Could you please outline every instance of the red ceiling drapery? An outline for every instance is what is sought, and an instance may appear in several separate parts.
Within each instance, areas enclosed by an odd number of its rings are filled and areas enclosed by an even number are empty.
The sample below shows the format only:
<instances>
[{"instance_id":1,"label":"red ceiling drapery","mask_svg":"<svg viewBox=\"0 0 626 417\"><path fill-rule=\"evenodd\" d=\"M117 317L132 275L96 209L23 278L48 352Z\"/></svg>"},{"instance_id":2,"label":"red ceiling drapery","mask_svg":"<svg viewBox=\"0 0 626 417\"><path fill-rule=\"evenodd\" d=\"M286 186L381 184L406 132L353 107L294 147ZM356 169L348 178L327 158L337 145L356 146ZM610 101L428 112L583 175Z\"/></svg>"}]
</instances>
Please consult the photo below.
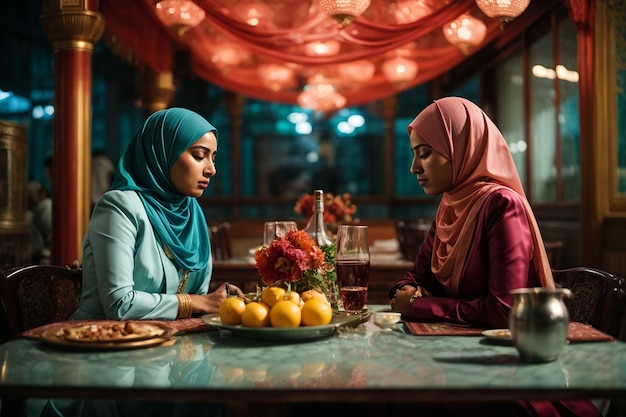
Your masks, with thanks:
<instances>
[{"instance_id":1,"label":"red ceiling drapery","mask_svg":"<svg viewBox=\"0 0 626 417\"><path fill-rule=\"evenodd\" d=\"M502 33L498 20L488 18L476 7L475 0L459 0L448 3L432 0L425 2L433 12L412 23L396 24L389 18L388 8L396 2L385 0L373 0L368 10L351 24L342 29L331 19L315 9L311 1L287 0L280 2L265 1L265 5L274 12L257 26L247 25L240 12L251 0L195 0L196 4L205 10L206 16L202 23L181 36L161 23L154 12L154 0L106 0L101 5L109 33L133 52L136 58L157 72L172 70L173 53L178 50L189 51L191 69L198 76L224 89L261 100L295 104L309 76L318 72L325 74L347 100L347 106L362 104L385 98L428 81L450 70L466 58L457 46L449 44L442 35L442 26L464 13L469 13L487 23L487 35L481 46L489 43ZM420 67L415 78L400 85L392 85L381 71L380 66L384 60L398 53L415 60ZM256 68L263 63L286 64L298 74L295 83L277 91L267 87L261 81ZM336 76L336 65L365 59L377 65L376 73L367 83L359 84ZM304 53L304 43L320 40L336 40L342 44L341 53L335 56L309 56ZM232 48L234 64L228 65L216 61L217 51L223 45Z\"/></svg>"}]
</instances>

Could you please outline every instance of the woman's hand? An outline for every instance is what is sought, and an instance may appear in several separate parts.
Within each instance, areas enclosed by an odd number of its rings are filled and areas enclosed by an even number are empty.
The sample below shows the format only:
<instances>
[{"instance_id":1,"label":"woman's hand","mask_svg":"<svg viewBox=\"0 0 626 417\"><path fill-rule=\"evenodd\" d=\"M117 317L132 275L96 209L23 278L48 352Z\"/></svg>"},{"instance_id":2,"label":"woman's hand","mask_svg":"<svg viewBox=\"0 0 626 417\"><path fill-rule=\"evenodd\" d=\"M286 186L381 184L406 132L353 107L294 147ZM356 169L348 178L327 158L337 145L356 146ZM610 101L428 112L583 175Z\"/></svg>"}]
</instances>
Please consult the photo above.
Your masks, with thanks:
<instances>
[{"instance_id":1,"label":"woman's hand","mask_svg":"<svg viewBox=\"0 0 626 417\"><path fill-rule=\"evenodd\" d=\"M190 295L192 299L192 309L193 313L199 313L204 314L213 313L217 313L222 302L229 296L245 297L243 291L235 285L229 283L225 283L219 287L213 292L205 295L191 294Z\"/></svg>"},{"instance_id":2,"label":"woman's hand","mask_svg":"<svg viewBox=\"0 0 626 417\"><path fill-rule=\"evenodd\" d=\"M407 316L409 313L411 308L412 302L409 301L414 294L417 290L414 286L406 285L395 292L395 296L392 298L390 303L392 310L399 312L404 316Z\"/></svg>"},{"instance_id":3,"label":"woman's hand","mask_svg":"<svg viewBox=\"0 0 626 417\"><path fill-rule=\"evenodd\" d=\"M407 285L395 291L395 295L391 302L391 308L395 311L399 312L405 317L409 315L413 303L417 298L433 296L430 292L419 286L415 287Z\"/></svg>"}]
</instances>

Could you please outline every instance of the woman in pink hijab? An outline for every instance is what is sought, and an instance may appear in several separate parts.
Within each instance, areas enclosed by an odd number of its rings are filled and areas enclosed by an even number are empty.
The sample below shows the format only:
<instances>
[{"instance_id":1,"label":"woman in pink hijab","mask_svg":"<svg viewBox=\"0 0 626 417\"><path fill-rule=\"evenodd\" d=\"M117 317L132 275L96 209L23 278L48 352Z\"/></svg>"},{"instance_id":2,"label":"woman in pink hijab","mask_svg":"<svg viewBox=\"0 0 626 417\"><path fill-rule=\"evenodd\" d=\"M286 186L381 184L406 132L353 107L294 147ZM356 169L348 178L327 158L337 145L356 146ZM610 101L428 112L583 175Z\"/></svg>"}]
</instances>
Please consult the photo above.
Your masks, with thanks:
<instances>
[{"instance_id":1,"label":"woman in pink hijab","mask_svg":"<svg viewBox=\"0 0 626 417\"><path fill-rule=\"evenodd\" d=\"M527 199L506 142L498 128L478 106L463 98L450 97L437 100L420 113L408 127L411 147L414 155L411 170L428 195L443 195L428 236L418 252L413 268L390 291L391 307L409 320L424 322L445 322L478 327L508 327L508 315L513 301L508 292L517 288L541 286L554 289L553 277L537 223ZM470 409L484 416L499 415L524 416L601 416L589 400L559 402L539 401L524 401L502 404L431 405L439 416L461 411L467 416Z\"/></svg>"},{"instance_id":2,"label":"woman in pink hijab","mask_svg":"<svg viewBox=\"0 0 626 417\"><path fill-rule=\"evenodd\" d=\"M411 170L426 193L432 195L443 195L428 237L417 254L414 266L390 292L391 306L410 320L426 322L443 322L484 327L508 327L508 314L513 301L508 292L517 288L540 286L554 288L554 283L538 226L526 197L507 144L497 127L479 107L464 98L448 97L436 101L419 114L408 127L411 145L414 155Z\"/></svg>"}]
</instances>

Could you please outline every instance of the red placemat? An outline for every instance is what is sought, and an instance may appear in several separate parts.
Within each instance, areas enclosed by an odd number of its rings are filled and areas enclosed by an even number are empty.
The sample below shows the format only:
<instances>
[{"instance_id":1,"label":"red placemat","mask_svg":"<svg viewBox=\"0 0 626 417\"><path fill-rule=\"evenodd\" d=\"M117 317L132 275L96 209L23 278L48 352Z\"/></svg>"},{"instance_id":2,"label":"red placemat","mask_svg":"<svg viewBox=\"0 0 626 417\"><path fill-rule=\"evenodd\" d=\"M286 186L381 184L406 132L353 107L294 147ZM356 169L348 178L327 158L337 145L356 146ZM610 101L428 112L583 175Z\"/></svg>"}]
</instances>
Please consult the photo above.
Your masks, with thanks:
<instances>
[{"instance_id":1,"label":"red placemat","mask_svg":"<svg viewBox=\"0 0 626 417\"><path fill-rule=\"evenodd\" d=\"M461 336L480 336L485 329L442 323L431 323L407 322L406 324L410 332L415 335L422 336L440 336L444 335ZM576 322L570 322L569 324L567 340L571 343L596 342L611 341L615 340L613 337L587 324Z\"/></svg>"},{"instance_id":2,"label":"red placemat","mask_svg":"<svg viewBox=\"0 0 626 417\"><path fill-rule=\"evenodd\" d=\"M611 336L601 331L596 329L590 325L578 322L570 322L568 330L568 339L570 343L596 342L611 341L616 340Z\"/></svg>"},{"instance_id":3,"label":"red placemat","mask_svg":"<svg viewBox=\"0 0 626 417\"><path fill-rule=\"evenodd\" d=\"M435 336L447 335L462 336L472 336L481 335L481 332L485 329L476 328L467 326L463 326L444 323L432 323L410 322L406 322L406 324L412 334L416 335Z\"/></svg>"},{"instance_id":4,"label":"red placemat","mask_svg":"<svg viewBox=\"0 0 626 417\"><path fill-rule=\"evenodd\" d=\"M180 319L172 321L160 321L150 320L144 322L155 322L164 324L177 330L177 333L210 331L215 329L208 324L200 317L194 317L186 319ZM39 339L44 332L50 329L70 325L77 325L95 322L103 323L110 322L116 322L112 320L80 320L78 321L67 321L57 322L45 325L25 331L22 335L22 337Z\"/></svg>"}]
</instances>

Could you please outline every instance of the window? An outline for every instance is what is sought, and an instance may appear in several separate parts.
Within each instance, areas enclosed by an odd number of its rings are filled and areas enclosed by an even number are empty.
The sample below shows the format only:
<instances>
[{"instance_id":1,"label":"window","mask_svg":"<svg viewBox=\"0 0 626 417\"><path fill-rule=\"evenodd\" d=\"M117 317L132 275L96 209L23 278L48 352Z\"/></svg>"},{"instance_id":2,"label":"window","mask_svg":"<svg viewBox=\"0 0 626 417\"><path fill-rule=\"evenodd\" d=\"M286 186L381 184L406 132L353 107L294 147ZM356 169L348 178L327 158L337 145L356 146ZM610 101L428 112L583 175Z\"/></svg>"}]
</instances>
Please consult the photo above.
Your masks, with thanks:
<instances>
[{"instance_id":1,"label":"window","mask_svg":"<svg viewBox=\"0 0 626 417\"><path fill-rule=\"evenodd\" d=\"M578 202L580 197L578 86L578 75L576 71L576 30L570 19L562 19L553 31L544 34L494 67L494 97L497 104L495 121L506 139L531 202L549 204L565 202ZM525 114L526 102L529 114ZM529 64L524 67L525 58ZM528 88L524 85L528 79Z\"/></svg>"}]
</instances>

